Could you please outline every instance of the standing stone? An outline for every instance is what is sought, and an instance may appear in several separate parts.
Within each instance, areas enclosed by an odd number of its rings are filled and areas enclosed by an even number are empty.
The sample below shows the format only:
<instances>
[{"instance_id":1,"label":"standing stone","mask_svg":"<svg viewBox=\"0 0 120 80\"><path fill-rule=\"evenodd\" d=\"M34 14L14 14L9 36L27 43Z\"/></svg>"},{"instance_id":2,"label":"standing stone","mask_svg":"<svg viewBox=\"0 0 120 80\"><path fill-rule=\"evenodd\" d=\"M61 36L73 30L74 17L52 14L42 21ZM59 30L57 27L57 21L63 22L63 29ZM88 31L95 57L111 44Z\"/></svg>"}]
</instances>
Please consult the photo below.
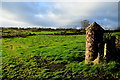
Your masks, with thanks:
<instances>
[{"instance_id":1,"label":"standing stone","mask_svg":"<svg viewBox=\"0 0 120 80\"><path fill-rule=\"evenodd\" d=\"M86 47L85 62L86 64L90 62L97 61L98 64L104 52L102 51L104 50L103 47L104 49L103 42L103 34L104 30L100 25L95 22L94 23L87 27L86 30Z\"/></svg>"}]
</instances>

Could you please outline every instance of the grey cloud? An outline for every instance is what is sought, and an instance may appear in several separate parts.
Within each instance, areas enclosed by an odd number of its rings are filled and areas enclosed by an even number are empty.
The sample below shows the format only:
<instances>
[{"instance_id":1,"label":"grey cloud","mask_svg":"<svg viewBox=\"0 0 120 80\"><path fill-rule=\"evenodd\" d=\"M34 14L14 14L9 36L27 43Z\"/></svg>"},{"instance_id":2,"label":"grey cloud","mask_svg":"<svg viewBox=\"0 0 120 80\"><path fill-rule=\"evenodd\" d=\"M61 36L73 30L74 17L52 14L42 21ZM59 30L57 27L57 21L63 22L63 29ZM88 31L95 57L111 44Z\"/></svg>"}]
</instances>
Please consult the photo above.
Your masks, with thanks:
<instances>
[{"instance_id":1,"label":"grey cloud","mask_svg":"<svg viewBox=\"0 0 120 80\"><path fill-rule=\"evenodd\" d=\"M88 5L85 3L76 3L78 4L74 3L63 3L45 2L13 2L6 2L2 4L2 9L7 11L16 16L16 18L12 18L15 20L25 22L31 25L44 26L56 26L58 27L63 26L67 27L74 26L81 26L80 21L85 20L83 19L88 19L90 22L91 23L94 21L98 22L103 26L108 25L108 24L112 26L116 24L118 21L118 17L117 12L118 14L117 6L118 8L117 2L104 2L91 4L90 2L89 6L93 6L91 10L87 11L88 10L84 11L84 8L85 7ZM42 18L35 16L40 14L45 17L43 18ZM61 6L56 6L56 4L64 4ZM49 16L51 11L52 15L53 13L52 17ZM69 23L64 23L64 21L68 22ZM78 6L78 8L76 7L75 6L75 5ZM85 6L82 7L82 6L84 4ZM89 14L88 16L85 14ZM70 5L74 4L73 6ZM83 13L82 14L82 15L79 14ZM106 22L105 20L106 18Z\"/></svg>"}]
</instances>

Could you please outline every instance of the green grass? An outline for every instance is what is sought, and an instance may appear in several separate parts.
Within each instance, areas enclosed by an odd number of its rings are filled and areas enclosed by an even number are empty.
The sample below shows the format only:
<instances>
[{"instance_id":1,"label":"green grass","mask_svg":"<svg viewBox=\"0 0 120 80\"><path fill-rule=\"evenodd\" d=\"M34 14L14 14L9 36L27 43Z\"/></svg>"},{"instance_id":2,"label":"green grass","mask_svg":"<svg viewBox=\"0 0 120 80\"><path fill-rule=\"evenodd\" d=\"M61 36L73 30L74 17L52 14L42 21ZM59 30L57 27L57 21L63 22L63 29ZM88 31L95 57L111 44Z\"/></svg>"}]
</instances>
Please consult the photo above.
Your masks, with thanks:
<instances>
[{"instance_id":1,"label":"green grass","mask_svg":"<svg viewBox=\"0 0 120 80\"><path fill-rule=\"evenodd\" d=\"M62 36L44 35L38 35L36 36L32 36L25 38L20 37L16 38L3 38L2 41L3 49L2 53L3 63L3 77L5 78L9 78L11 79L15 77L15 74L20 77L24 76L22 75L27 76L26 73L27 75L26 69L28 69L29 72L29 69L27 68L31 67L30 69L43 70L37 66L41 66L45 67L48 63L50 65L55 64L68 63L80 60L81 61L85 60L84 59L85 47L85 35L81 35L77 36L76 35L72 36ZM20 71L25 72L26 72L25 74L20 74ZM35 74L36 75L38 74L31 71L30 72ZM18 67L21 67L19 70ZM18 73L15 72L18 71ZM24 69L21 68L23 67Z\"/></svg>"},{"instance_id":2,"label":"green grass","mask_svg":"<svg viewBox=\"0 0 120 80\"><path fill-rule=\"evenodd\" d=\"M116 32L112 33L113 36L117 36L120 35L120 32Z\"/></svg>"},{"instance_id":3,"label":"green grass","mask_svg":"<svg viewBox=\"0 0 120 80\"><path fill-rule=\"evenodd\" d=\"M3 51L5 51L5 53L3 55L6 53L8 54L8 52L10 55L12 51L14 54L18 54L22 56L29 54L34 55L32 56L36 55L44 57L51 57L58 58L67 59L73 55L75 56L76 53L79 54L83 52L84 54L85 46L85 37L84 35L78 36L56 36L48 35L50 36L46 35L38 35L40 36L35 36L24 38L15 38L3 39ZM9 50L9 52L7 51Z\"/></svg>"},{"instance_id":4,"label":"green grass","mask_svg":"<svg viewBox=\"0 0 120 80\"><path fill-rule=\"evenodd\" d=\"M40 32L29 32L32 34L51 34L64 32L66 31L42 31ZM68 33L73 33L75 32L67 31L65 32Z\"/></svg>"},{"instance_id":5,"label":"green grass","mask_svg":"<svg viewBox=\"0 0 120 80\"><path fill-rule=\"evenodd\" d=\"M98 65L88 65L84 64L85 46L85 35L40 35L34 35L36 36L31 36L24 38L20 37L12 38L2 38L2 68L3 74L2 72L3 80L15 80L20 79L20 80L24 79L29 80L63 80L61 79L68 80L66 79L71 80L95 80L102 79L100 80L115 79L119 79L120 77L120 68L119 70L120 65L119 63L112 61L108 63L102 63Z\"/></svg>"},{"instance_id":6,"label":"green grass","mask_svg":"<svg viewBox=\"0 0 120 80\"><path fill-rule=\"evenodd\" d=\"M49 34L60 33L62 31L44 31L40 32L30 32L33 34Z\"/></svg>"}]
</instances>

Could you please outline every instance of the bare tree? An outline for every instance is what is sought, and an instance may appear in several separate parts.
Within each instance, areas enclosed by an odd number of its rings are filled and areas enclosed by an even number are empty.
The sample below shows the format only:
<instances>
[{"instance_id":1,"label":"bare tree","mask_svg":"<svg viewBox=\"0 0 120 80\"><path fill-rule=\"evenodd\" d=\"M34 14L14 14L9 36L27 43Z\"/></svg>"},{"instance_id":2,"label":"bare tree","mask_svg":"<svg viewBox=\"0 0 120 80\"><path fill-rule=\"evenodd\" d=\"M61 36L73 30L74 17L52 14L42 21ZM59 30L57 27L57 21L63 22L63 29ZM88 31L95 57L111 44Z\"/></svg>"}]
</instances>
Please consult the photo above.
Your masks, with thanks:
<instances>
[{"instance_id":1,"label":"bare tree","mask_svg":"<svg viewBox=\"0 0 120 80\"><path fill-rule=\"evenodd\" d=\"M83 29L89 26L89 21L88 20L84 20L80 22L82 23L81 24Z\"/></svg>"}]
</instances>

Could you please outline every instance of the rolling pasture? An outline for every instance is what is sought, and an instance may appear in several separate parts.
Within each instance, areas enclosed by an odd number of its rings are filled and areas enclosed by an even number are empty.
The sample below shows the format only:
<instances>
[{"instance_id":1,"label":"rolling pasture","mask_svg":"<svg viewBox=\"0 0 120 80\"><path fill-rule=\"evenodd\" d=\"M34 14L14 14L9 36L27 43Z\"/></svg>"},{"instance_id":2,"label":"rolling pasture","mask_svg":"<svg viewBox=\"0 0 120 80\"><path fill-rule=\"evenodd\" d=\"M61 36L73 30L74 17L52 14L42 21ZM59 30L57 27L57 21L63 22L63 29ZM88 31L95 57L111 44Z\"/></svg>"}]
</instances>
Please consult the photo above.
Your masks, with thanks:
<instances>
[{"instance_id":1,"label":"rolling pasture","mask_svg":"<svg viewBox=\"0 0 120 80\"><path fill-rule=\"evenodd\" d=\"M114 79L119 79L120 77L120 69L117 67L120 67L120 65L119 63L114 61L110 61L109 63L104 62L97 65L85 64L84 65L85 46L85 35L33 35L35 36L22 37L6 38L2 38L2 74L3 80L23 80L21 79L30 80L63 80L61 79L68 80L79 80L83 79L92 80L97 79L95 80L103 79L101 80Z\"/></svg>"}]
</instances>

